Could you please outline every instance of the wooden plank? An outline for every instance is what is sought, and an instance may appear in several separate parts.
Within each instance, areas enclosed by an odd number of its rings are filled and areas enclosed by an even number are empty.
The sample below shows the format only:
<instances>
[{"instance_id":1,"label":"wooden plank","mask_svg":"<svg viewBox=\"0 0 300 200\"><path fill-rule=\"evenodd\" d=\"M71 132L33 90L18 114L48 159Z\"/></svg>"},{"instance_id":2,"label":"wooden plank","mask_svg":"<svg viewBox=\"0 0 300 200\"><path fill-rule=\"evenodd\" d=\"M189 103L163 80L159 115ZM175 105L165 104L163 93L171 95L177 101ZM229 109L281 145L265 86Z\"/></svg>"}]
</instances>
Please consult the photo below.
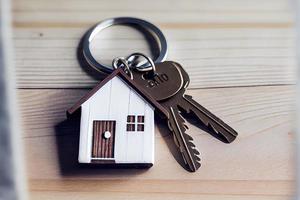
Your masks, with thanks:
<instances>
[{"instance_id":1,"label":"wooden plank","mask_svg":"<svg viewBox=\"0 0 300 200\"><path fill-rule=\"evenodd\" d=\"M176 10L180 9L182 11L204 11L202 12L214 11L223 12L221 11L234 12L267 12L286 11L289 9L287 1L283 0L263 0L265 1L257 0L248 1L232 0L225 0L221 3L217 0L204 1L194 0L184 1L186 2L178 1L172 1L174 6L170 6L169 1L154 0L150 2L148 1L143 2L143 6L131 6L141 3L137 0L130 0L124 1L112 2L108 0L91 0L87 3L79 0L74 0L66 2L62 2L58 0L49 1L45 0L13 0L14 6L14 11L37 11L35 10L48 11L58 10L67 11L77 11L82 10L89 11L120 10L130 10L154 12L161 12L167 10Z\"/></svg>"},{"instance_id":2,"label":"wooden plank","mask_svg":"<svg viewBox=\"0 0 300 200\"><path fill-rule=\"evenodd\" d=\"M281 13L252 13L248 14L242 13L238 13L223 15L220 13L204 13L200 15L195 15L195 13L184 13L178 16L178 12L171 12L167 11L153 15L153 13L145 13L141 11L132 14L133 11L127 11L123 12L115 11L102 11L104 12L95 11L89 12L89 15L85 15L86 11L74 12L75 13L62 11L60 12L55 11L51 12L31 12L22 11L14 13L15 19L14 26L19 27L75 27L90 26L99 21L108 18L112 18L116 16L130 16L150 20L155 23L167 27L188 27L197 26L195 27L209 26L208 23L218 24L226 27L226 23L228 23L232 26L238 25L244 27L248 26L251 27L290 27L294 24L291 20L292 16L291 12ZM82 16L79 19L78 16Z\"/></svg>"},{"instance_id":3,"label":"wooden plank","mask_svg":"<svg viewBox=\"0 0 300 200\"><path fill-rule=\"evenodd\" d=\"M32 199L64 199L68 198L93 199L163 199L246 199L277 200L293 198L295 184L294 151L295 141L293 130L294 98L295 88L291 85L296 83L295 72L296 67L293 16L288 0L254 0L250 1L230 0L213 0L163 1L159 0L143 1L141 7L138 0L115 1L105 0L92 0L85 2L78 0L61 1L57 0L13 0L17 78L19 88L33 88L19 90L25 134L23 139L26 146L26 163ZM144 18L159 26L167 37L170 50L168 58L180 62L191 75L191 90L187 91L198 101L234 127L240 134L236 141L229 145L223 144L197 128L190 125L189 131L201 153L202 165L200 170L192 174L183 170L176 160L180 158L174 147L172 137L163 122L156 120L155 155L155 165L150 170L130 169L94 169L77 167L77 160L79 123L75 121L65 121L65 111L103 77L79 66L76 54L78 43L85 31L93 24L106 18L116 16L132 16ZM116 27L103 32L94 43L95 56L109 64L114 57L121 56L137 51L149 54L148 45L141 34L129 29ZM222 89L194 89L219 87ZM240 86L263 86L240 88Z\"/></svg>"},{"instance_id":4,"label":"wooden plank","mask_svg":"<svg viewBox=\"0 0 300 200\"><path fill-rule=\"evenodd\" d=\"M272 28L268 27L263 28L263 27L254 28L250 26L250 27L219 27L211 28L207 27L197 31L194 31L200 28L198 27L187 27L182 30L182 27L175 28L161 27L160 23L156 25L162 28L164 32L168 37L168 39L176 39L180 41L187 41L195 39L201 39L202 43L207 39L225 42L232 39L237 40L239 39L244 40L256 39L260 38L262 42L269 39L273 39L277 40L281 38L287 38L292 39L294 38L293 27L276 27ZM17 39L35 39L40 41L53 39L65 39L72 40L70 39L78 40L90 26L80 27L49 27L45 26L45 27L30 28L26 27L15 27L14 38ZM111 36L112 33L117 40L123 39L127 39L134 40L132 39L140 40L144 38L144 36L140 34L126 34L126 30L127 31L131 29L126 27L120 28L112 27L103 31L108 33L106 34L100 34L94 39L112 39ZM118 29L118 31L114 31L113 29ZM66 32L69 34L62 34ZM221 39L227 39L222 41ZM53 45L50 42L49 45ZM230 45L231 43L227 43Z\"/></svg>"},{"instance_id":5,"label":"wooden plank","mask_svg":"<svg viewBox=\"0 0 300 200\"><path fill-rule=\"evenodd\" d=\"M101 19L109 17L122 16L133 16L150 19L156 23L161 22L180 22L184 23L197 22L254 22L273 22L277 23L284 22L290 22L293 16L289 9L289 5L287 1L283 0L269 1L271 0L259 1L257 0L249 2L233 0L227 0L221 4L216 1L186 1L188 2L173 1L171 7L169 1L157 1L145 2L140 6L131 6L140 4L137 0L128 0L124 2L98 1L84 2L79 2L78 0L65 2L53 1L38 1L34 0L27 3L23 1L15 1L15 7L14 12L15 16L14 20L19 23L46 23L50 22L59 23L63 22L68 23L87 23L94 22L95 19ZM84 14L88 11L88 15Z\"/></svg>"},{"instance_id":6,"label":"wooden plank","mask_svg":"<svg viewBox=\"0 0 300 200\"><path fill-rule=\"evenodd\" d=\"M267 86L265 87L256 87L214 89L192 90L188 90L188 94L192 95L198 102L229 122L234 123L241 129L243 124L242 121L247 119L253 117L252 121L253 125L261 120L271 118L274 113L274 109L281 111L277 114L284 114L288 116L294 110L293 106L295 86L282 86L278 87L274 86ZM44 136L48 135L38 130L47 129L52 129L54 125L66 119L66 110L72 106L78 99L86 94L90 90L80 89L63 89L59 90L45 89L24 89L19 91L20 105L22 109L23 119L23 123L26 127L26 129L33 129L38 131L36 132L29 131L25 133L25 137ZM247 130L243 128L243 132L249 134L254 131L258 131L258 125ZM262 127L267 128L267 124L262 123Z\"/></svg>"},{"instance_id":7,"label":"wooden plank","mask_svg":"<svg viewBox=\"0 0 300 200\"><path fill-rule=\"evenodd\" d=\"M182 195L186 194L211 195L216 195L220 194L227 195L290 195L292 191L289 186L290 183L286 181L219 181L193 180L194 181L187 180L155 180L121 180L115 179L117 180L111 180L75 181L77 180L61 181L51 180L47 181L35 180L31 182L30 186L33 191L44 191L71 192L75 191L83 193L92 193L96 191L96 193L109 192L115 193L119 192L124 193L141 193L148 194L146 193L167 194L177 194Z\"/></svg>"},{"instance_id":8,"label":"wooden plank","mask_svg":"<svg viewBox=\"0 0 300 200\"><path fill-rule=\"evenodd\" d=\"M295 83L294 71L295 67L293 20L288 2L283 0L246 1L228 0L221 4L216 1L190 1L186 2L174 1L171 8L168 1L158 1L144 2L142 8L133 6L139 3L135 0L129 0L117 3L105 0L100 2L83 3L77 0L60 3L56 1L39 1L35 0L25 1L18 0L14 2L15 22L16 29L15 42L17 52L16 61L18 68L18 86L22 88L82 88L91 87L97 82L85 73L85 69L81 69L77 63L76 50L80 38L89 26L105 18L112 16L128 15L145 18L160 26L165 33L169 42L170 48L169 59L178 61L184 65L191 76L191 88L197 88L241 86L291 84ZM94 44L101 49L95 49L96 57L109 64L114 57L127 55L132 52L139 51L149 54L148 46L143 40L143 36L127 29L120 31L113 29L105 34ZM89 11L89 15L84 14Z\"/></svg>"},{"instance_id":9,"label":"wooden plank","mask_svg":"<svg viewBox=\"0 0 300 200\"><path fill-rule=\"evenodd\" d=\"M31 180L61 180L74 179L92 181L92 180L129 179L133 180L138 179L146 180L150 179L169 180L228 180L261 181L265 180L272 181L282 180L293 181L295 176L294 169L293 139L285 134L284 130L289 128L288 125L278 125L276 130L266 131L266 133L258 134L244 138L243 135L234 143L227 145L222 143L200 131L190 134L195 140L195 144L201 153L202 165L201 169L196 173L190 173L184 170L180 165L182 163L173 143L173 136L169 135L164 137L156 137L155 142L155 164L150 170L132 169L122 169L118 170L114 169L81 168L77 163L78 147L78 140L76 135L72 135L66 130L63 131L69 135L56 137L54 136L28 138L24 140L27 151L26 152L27 161L26 165L28 178ZM166 130L159 132L157 128L157 134L168 134ZM290 186L294 185L291 182ZM178 164L177 159L180 161Z\"/></svg>"},{"instance_id":10,"label":"wooden plank","mask_svg":"<svg viewBox=\"0 0 300 200\"><path fill-rule=\"evenodd\" d=\"M172 154L178 159L173 143L173 139L164 123L157 121L155 145L155 166L148 171L138 170L100 170L80 169L76 168L78 141L78 125L74 122L65 122L65 110L88 90L21 90L20 92L23 121L25 129L24 141L26 148L28 175L30 179L43 180L78 179L82 180L113 179L123 179L133 178L134 174L138 179L183 180L275 180L294 180L293 151L294 137L292 133L293 127L292 115L293 111L294 91L293 86L277 86L275 87L233 88L221 89L188 90L189 94L193 95L196 100L227 122L240 133L237 140L229 145L224 144L213 138L196 127L190 125L189 134L194 138L196 146L200 149L203 166L197 173L188 173L177 163Z\"/></svg>"},{"instance_id":11,"label":"wooden plank","mask_svg":"<svg viewBox=\"0 0 300 200\"><path fill-rule=\"evenodd\" d=\"M201 29L197 30L191 29L178 30L168 29L164 30L169 44L169 60L174 60L182 64L191 76L191 88L225 87L238 86L292 84L296 82L295 73L296 61L294 51L294 35L292 29L257 29L259 30L235 28L233 29ZM15 36L16 60L18 79L18 86L22 88L91 88L98 82L90 76L98 74L86 67L81 68L77 60L76 49L81 36L87 28L43 28L17 29ZM93 50L97 59L109 65L112 59L118 56L128 55L133 52L142 52L150 55L147 42L143 41L143 36L138 32L130 28L112 29L102 33L95 41Z\"/></svg>"},{"instance_id":12,"label":"wooden plank","mask_svg":"<svg viewBox=\"0 0 300 200\"><path fill-rule=\"evenodd\" d=\"M139 193L135 192L133 193L119 192L115 193L105 192L97 192L93 191L93 193L70 192L42 191L36 191L31 193L31 199L36 200L44 199L47 200L63 200L67 198L79 198L82 200L98 200L100 196L104 199L109 199L122 200L125 198L129 200L137 199L144 200L159 200L163 199L168 200L180 200L184 199L189 200L195 199L200 200L250 200L256 199L263 200L289 200L293 198L292 196L288 195L218 195L196 194L182 194L176 193L172 194L168 193Z\"/></svg>"}]
</instances>

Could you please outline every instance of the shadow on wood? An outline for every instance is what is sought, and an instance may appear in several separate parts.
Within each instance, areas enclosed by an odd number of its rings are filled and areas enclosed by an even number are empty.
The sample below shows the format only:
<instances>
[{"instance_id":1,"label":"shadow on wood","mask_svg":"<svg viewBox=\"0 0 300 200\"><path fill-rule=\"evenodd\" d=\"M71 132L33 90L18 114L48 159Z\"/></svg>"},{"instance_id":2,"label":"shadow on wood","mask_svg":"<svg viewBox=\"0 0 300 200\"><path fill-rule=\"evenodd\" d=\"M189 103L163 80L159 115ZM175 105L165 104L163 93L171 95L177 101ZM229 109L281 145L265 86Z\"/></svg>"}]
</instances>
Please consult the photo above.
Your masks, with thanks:
<instances>
[{"instance_id":1,"label":"shadow on wood","mask_svg":"<svg viewBox=\"0 0 300 200\"><path fill-rule=\"evenodd\" d=\"M58 155L58 159L61 175L66 176L75 176L86 175L84 176L92 175L103 175L103 174L117 177L123 174L130 175L136 175L141 174L147 171L149 166L121 165L114 165L106 164L108 165L86 164L80 164L78 161L79 144L80 124L80 112L77 113L69 117L55 126L56 138L57 149Z\"/></svg>"}]
</instances>

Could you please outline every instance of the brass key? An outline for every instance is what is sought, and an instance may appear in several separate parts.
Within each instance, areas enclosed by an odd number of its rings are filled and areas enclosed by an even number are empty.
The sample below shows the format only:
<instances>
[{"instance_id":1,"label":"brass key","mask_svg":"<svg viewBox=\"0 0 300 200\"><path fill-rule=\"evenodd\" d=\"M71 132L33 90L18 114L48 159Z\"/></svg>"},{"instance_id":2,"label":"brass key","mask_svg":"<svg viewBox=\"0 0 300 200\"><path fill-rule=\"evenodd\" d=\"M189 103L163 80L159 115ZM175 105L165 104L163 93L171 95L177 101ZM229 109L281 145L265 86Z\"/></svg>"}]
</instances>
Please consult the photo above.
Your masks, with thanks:
<instances>
[{"instance_id":1,"label":"brass key","mask_svg":"<svg viewBox=\"0 0 300 200\"><path fill-rule=\"evenodd\" d=\"M193 114L210 130L220 139L221 139L225 142L230 143L235 139L238 134L235 130L228 125L219 118L202 106L191 97L193 96L187 95L185 93L186 89L188 86L190 81L189 77L187 73L182 67L182 66L177 63L173 62L172 64L177 66L176 67L181 70L180 71L183 78L183 86L180 91L179 91L171 98L167 99L167 101L161 101L160 103L165 106L171 105L175 105L180 109L178 110L183 111L188 114Z\"/></svg>"},{"instance_id":2,"label":"brass key","mask_svg":"<svg viewBox=\"0 0 300 200\"><path fill-rule=\"evenodd\" d=\"M169 115L167 116L169 128L174 133L174 140L179 149L182 154L184 160L190 171L195 172L200 166L200 154L193 142L193 138L186 133L185 133L188 127L185 123L183 114L193 114L199 121L203 125L222 141L230 143L237 137L237 132L194 100L193 100L191 96L185 94L186 88L188 87L190 80L188 75L182 67L178 63L167 61L168 62L156 63L156 73L153 75L149 75L139 72L133 72L133 80L139 85L143 87L145 91L158 101L167 110Z\"/></svg>"}]
</instances>

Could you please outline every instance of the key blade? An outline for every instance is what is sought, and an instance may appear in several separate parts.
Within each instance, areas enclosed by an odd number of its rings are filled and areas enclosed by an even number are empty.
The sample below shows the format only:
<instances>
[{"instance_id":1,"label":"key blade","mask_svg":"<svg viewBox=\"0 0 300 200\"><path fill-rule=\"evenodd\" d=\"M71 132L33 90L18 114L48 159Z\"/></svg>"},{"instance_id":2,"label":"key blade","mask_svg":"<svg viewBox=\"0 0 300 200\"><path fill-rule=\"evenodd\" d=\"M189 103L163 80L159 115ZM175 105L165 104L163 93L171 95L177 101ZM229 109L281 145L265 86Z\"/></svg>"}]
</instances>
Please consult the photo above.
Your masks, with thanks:
<instances>
[{"instance_id":1,"label":"key blade","mask_svg":"<svg viewBox=\"0 0 300 200\"><path fill-rule=\"evenodd\" d=\"M202 106L194 100L193 100L192 96L186 95L184 95L183 98L186 102L180 105L187 113L191 112L195 114L199 120L203 122L203 124L212 130L213 130L216 135L222 136L222 140L223 139L227 140L224 142L232 143L230 142L234 141L238 134L235 130L228 125L216 116Z\"/></svg>"},{"instance_id":2,"label":"key blade","mask_svg":"<svg viewBox=\"0 0 300 200\"><path fill-rule=\"evenodd\" d=\"M176 139L175 143L177 143L182 154L184 160L188 166L191 172L194 172L201 166L200 161L201 160L199 156L200 154L193 142L193 138L186 133L185 134L186 128L185 121L180 114L178 109L176 108L170 107L170 117L169 121L170 123L171 129L174 135L174 139Z\"/></svg>"},{"instance_id":3,"label":"key blade","mask_svg":"<svg viewBox=\"0 0 300 200\"><path fill-rule=\"evenodd\" d=\"M221 139L225 142L229 143L233 141L234 141L237 136L237 132L228 125L221 120L206 109L194 100L193 100L191 96L187 95L184 95L185 90L187 87L190 81L189 77L187 73L180 64L176 63L174 63L180 71L182 75L184 82L184 87L183 87L181 92L178 92L179 96L179 100L180 108L184 108L182 109L189 113L192 111L203 124L208 128L213 131L213 134L220 139Z\"/></svg>"}]
</instances>

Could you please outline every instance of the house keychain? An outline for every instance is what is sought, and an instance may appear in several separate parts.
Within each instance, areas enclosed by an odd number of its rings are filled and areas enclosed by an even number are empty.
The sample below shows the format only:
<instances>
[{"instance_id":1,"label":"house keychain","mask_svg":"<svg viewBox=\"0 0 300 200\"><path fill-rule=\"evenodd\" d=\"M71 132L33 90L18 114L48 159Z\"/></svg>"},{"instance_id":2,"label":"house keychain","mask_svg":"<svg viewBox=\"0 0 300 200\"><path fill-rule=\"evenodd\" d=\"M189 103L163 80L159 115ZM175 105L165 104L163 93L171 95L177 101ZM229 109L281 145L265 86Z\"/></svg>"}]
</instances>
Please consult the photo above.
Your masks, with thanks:
<instances>
[{"instance_id":1,"label":"house keychain","mask_svg":"<svg viewBox=\"0 0 300 200\"><path fill-rule=\"evenodd\" d=\"M193 138L184 132L188 129L184 119L187 116L195 118L199 126L205 126L206 130L223 142L230 143L237 137L237 132L190 97L184 93L190 81L188 75L181 65L172 61L164 61L167 53L167 44L164 36L158 28L149 22L135 18L122 17L105 20L101 22L87 32L83 44L83 55L90 66L109 75L68 110L68 114L72 114L79 110L81 111L79 157L79 163L90 163L103 165L107 164L133 166L142 166L149 167L154 164L154 114L159 115L168 125L174 136L174 141L178 148L189 171L194 172L200 167L200 154L193 142ZM153 35L160 47L160 54L154 61L146 55L139 53L134 53L125 58L119 57L113 60L113 68L99 63L93 58L89 47L96 34L105 28L118 24L133 25L142 29Z\"/></svg>"}]
</instances>

